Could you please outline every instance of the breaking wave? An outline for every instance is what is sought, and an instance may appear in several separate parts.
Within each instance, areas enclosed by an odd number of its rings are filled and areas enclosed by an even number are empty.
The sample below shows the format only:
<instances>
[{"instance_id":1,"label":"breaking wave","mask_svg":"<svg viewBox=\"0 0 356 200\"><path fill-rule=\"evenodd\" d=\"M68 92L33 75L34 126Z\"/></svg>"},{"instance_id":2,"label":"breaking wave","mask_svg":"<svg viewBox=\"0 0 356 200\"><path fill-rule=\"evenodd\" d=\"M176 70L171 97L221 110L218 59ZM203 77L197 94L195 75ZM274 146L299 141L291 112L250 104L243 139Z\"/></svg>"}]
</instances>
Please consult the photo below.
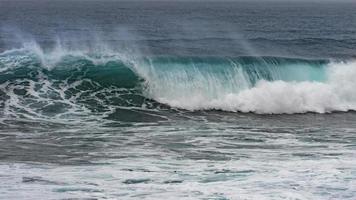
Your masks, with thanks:
<instances>
[{"instance_id":1,"label":"breaking wave","mask_svg":"<svg viewBox=\"0 0 356 200\"><path fill-rule=\"evenodd\" d=\"M354 79L356 75L356 62L351 61L343 62L272 57L160 57L140 57L108 51L90 52L70 50L61 48L47 53L37 45L32 44L19 49L8 50L0 54L0 101L1 115L22 118L67 118L71 116L94 116L98 114L108 117L113 116L121 116L124 111L157 110L164 108L170 108L190 110L217 110L239 112L251 112L261 114L303 113L307 112L326 113L337 111L345 111L356 110L356 83Z\"/></svg>"}]
</instances>

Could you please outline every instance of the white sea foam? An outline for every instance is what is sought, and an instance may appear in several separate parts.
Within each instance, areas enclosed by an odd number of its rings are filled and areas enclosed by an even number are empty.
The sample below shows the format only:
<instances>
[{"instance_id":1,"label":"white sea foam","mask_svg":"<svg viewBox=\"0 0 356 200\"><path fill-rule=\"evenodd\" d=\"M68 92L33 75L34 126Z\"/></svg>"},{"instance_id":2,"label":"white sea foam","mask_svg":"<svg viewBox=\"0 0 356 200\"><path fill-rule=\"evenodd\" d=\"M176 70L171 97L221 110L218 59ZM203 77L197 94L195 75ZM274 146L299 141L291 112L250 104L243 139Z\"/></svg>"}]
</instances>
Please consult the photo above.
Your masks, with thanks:
<instances>
[{"instance_id":1,"label":"white sea foam","mask_svg":"<svg viewBox=\"0 0 356 200\"><path fill-rule=\"evenodd\" d=\"M193 78L189 78L185 71L172 71L164 75L151 77L147 77L148 92L151 97L160 102L175 107L191 110L196 110L215 109L227 111L231 111L252 112L261 114L302 113L309 112L326 113L334 111L343 111L356 110L356 82L354 81L356 76L356 62L348 62L346 63L330 63L324 68L326 76L326 80L321 82L312 80L308 81L264 80L260 80L252 87L247 87L252 84L247 80L246 74L241 71L235 71L235 73L230 73L227 79L220 79L207 75L196 73Z\"/></svg>"}]
</instances>

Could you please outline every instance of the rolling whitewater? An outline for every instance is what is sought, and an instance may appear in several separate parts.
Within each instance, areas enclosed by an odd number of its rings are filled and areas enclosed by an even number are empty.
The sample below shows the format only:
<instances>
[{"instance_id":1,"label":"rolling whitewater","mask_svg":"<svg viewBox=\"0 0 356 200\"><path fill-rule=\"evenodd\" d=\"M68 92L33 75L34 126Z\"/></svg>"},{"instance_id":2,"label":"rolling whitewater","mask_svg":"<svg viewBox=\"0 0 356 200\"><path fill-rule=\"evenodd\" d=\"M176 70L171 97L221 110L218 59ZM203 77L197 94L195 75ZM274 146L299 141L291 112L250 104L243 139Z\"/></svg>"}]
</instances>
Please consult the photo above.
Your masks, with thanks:
<instances>
[{"instance_id":1,"label":"rolling whitewater","mask_svg":"<svg viewBox=\"0 0 356 200\"><path fill-rule=\"evenodd\" d=\"M267 4L240 2L186 2L60 1L0 1L0 199L219 199L354 199L356 195L356 81L356 50L356 4L352 2L334 3L293 3L271 2Z\"/></svg>"},{"instance_id":2,"label":"rolling whitewater","mask_svg":"<svg viewBox=\"0 0 356 200\"><path fill-rule=\"evenodd\" d=\"M56 48L57 52L45 53L35 44L33 49L16 49L3 52L0 58L2 66L1 88L4 98L3 105L6 113L10 116L47 117L63 116L67 117L75 111L82 115L86 110L90 114L109 114L116 111L116 107L126 109L140 109L145 108L158 109L162 107L174 109L197 110L216 110L238 112L250 112L260 114L287 114L311 112L322 113L329 113L335 111L348 111L356 109L356 98L354 78L356 74L356 62L352 61L311 60L291 58L265 57L148 57L141 58L131 57L115 52L100 54L78 51L70 52L70 50Z\"/></svg>"}]
</instances>

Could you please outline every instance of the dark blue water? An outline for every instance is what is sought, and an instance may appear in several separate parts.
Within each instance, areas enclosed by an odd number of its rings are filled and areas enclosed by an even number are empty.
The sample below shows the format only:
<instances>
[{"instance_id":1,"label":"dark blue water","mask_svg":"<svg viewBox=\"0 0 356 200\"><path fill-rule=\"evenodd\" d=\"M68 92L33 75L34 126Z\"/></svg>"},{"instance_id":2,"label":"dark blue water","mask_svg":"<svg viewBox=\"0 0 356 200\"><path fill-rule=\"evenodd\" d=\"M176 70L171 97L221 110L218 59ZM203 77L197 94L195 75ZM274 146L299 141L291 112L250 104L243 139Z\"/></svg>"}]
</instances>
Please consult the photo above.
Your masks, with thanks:
<instances>
[{"instance_id":1,"label":"dark blue water","mask_svg":"<svg viewBox=\"0 0 356 200\"><path fill-rule=\"evenodd\" d=\"M356 21L355 3L297 3L219 2L151 2L83 1L41 1L1 1L1 22L3 30L1 34L3 48L22 42L16 36L28 35L44 46L59 37L63 40L92 41L94 35L110 43L118 43L129 40L138 45L141 51L146 50L151 54L166 55L209 55L213 56L262 55L302 57L312 58L349 57L355 57L354 47L356 40L355 19Z\"/></svg>"},{"instance_id":2,"label":"dark blue water","mask_svg":"<svg viewBox=\"0 0 356 200\"><path fill-rule=\"evenodd\" d=\"M54 0L0 1L0 199L233 199L356 199L356 193L356 114L356 84L354 80L356 73L356 4L352 2L345 3L267 2L177 2L93 0Z\"/></svg>"}]
</instances>

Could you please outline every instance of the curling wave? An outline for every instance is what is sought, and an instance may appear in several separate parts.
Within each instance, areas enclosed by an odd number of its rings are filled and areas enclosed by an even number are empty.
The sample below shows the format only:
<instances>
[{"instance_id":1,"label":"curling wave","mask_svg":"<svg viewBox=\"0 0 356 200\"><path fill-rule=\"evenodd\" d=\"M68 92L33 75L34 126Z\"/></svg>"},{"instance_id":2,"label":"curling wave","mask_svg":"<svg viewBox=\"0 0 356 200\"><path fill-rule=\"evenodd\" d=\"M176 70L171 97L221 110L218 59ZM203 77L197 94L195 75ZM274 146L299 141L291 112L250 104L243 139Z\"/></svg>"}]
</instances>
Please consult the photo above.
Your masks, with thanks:
<instances>
[{"instance_id":1,"label":"curling wave","mask_svg":"<svg viewBox=\"0 0 356 200\"><path fill-rule=\"evenodd\" d=\"M276 58L253 58L249 58L247 63L243 58L228 60L224 65L211 62L193 62L191 67L181 66L171 67L166 71L159 69L154 63L152 72L147 80L149 93L153 99L171 106L192 110L214 109L228 111L252 112L262 114L303 113L307 112L326 113L337 111L347 111L356 109L356 84L354 80L356 73L356 62L340 62L310 61L294 59Z\"/></svg>"},{"instance_id":2,"label":"curling wave","mask_svg":"<svg viewBox=\"0 0 356 200\"><path fill-rule=\"evenodd\" d=\"M113 52L97 53L61 51L54 54L47 54L38 48L24 48L4 52L0 54L0 106L2 115L24 118L32 117L47 118L65 118L69 116L86 116L99 113L109 117L118 110L143 109L157 109L164 105L181 109L192 110L218 110L238 112L252 112L260 114L302 113L309 112L326 113L336 111L343 111L356 110L356 84L354 80L356 76L356 62L333 62L325 60L310 60L287 58L265 57L239 57L235 58L219 57L146 57L134 58Z\"/></svg>"}]
</instances>

